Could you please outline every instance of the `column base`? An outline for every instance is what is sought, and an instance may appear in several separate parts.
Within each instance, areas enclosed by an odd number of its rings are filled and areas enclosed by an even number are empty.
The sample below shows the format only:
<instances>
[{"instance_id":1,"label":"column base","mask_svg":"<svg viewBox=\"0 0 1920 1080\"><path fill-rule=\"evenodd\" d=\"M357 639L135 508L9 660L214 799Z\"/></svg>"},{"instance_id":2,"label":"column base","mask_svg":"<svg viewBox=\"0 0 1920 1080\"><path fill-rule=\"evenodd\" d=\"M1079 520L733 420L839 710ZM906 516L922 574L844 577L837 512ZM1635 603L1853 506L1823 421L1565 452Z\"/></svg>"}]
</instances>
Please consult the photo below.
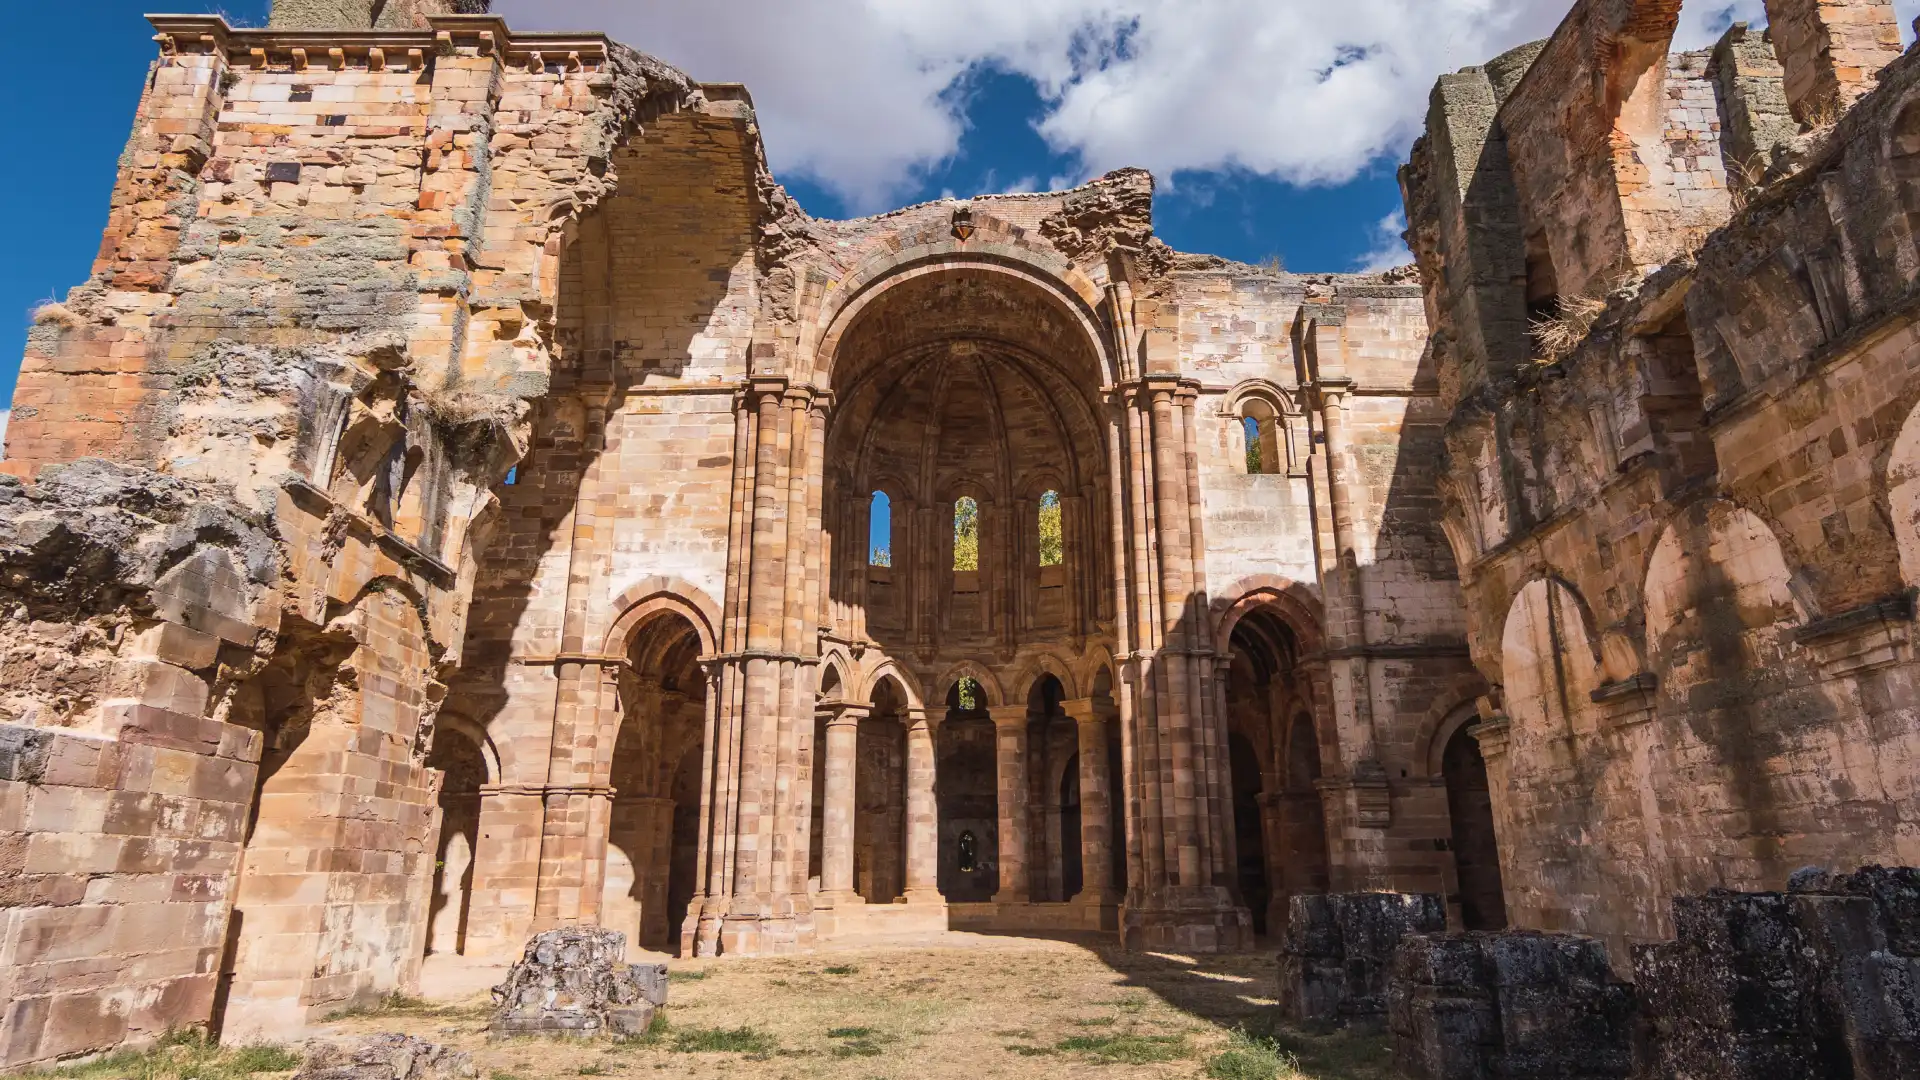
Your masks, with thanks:
<instances>
[{"instance_id":1,"label":"column base","mask_svg":"<svg viewBox=\"0 0 1920 1080\"><path fill-rule=\"evenodd\" d=\"M1190 954L1213 954L1251 949L1255 943L1250 912L1243 906L1235 904L1225 888L1203 886L1149 891L1124 910L1121 926L1122 946L1130 951L1157 950Z\"/></svg>"},{"instance_id":2,"label":"column base","mask_svg":"<svg viewBox=\"0 0 1920 1080\"><path fill-rule=\"evenodd\" d=\"M730 914L721 919L718 954L747 956L784 954L796 952L813 944L811 932L803 935L799 919L792 913L775 914Z\"/></svg>"}]
</instances>

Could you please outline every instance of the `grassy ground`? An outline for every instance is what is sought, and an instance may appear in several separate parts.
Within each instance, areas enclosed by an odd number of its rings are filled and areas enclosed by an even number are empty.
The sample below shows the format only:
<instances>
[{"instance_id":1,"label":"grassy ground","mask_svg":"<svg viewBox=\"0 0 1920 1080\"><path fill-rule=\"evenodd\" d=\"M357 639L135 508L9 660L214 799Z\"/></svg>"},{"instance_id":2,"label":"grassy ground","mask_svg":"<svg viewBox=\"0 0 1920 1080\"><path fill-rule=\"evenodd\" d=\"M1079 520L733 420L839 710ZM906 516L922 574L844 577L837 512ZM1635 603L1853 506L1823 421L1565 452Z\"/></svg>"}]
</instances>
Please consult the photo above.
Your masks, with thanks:
<instances>
[{"instance_id":1,"label":"grassy ground","mask_svg":"<svg viewBox=\"0 0 1920 1080\"><path fill-rule=\"evenodd\" d=\"M1382 1039L1345 1034L1314 1036L1273 1025L1275 961L1271 953L1202 959L1135 954L1055 941L954 936L965 944L933 948L888 947L784 958L675 961L668 1006L646 1040L623 1044L485 1040L486 1011L480 1003L434 1007L401 1001L394 1008L341 1018L327 1027L340 1034L398 1030L472 1051L483 1080L543 1080L572 1076L705 1077L751 1080L983 1080L1086 1075L1119 1080L1174 1077L1219 1080L1386 1080L1392 1076Z\"/></svg>"},{"instance_id":2,"label":"grassy ground","mask_svg":"<svg viewBox=\"0 0 1920 1080\"><path fill-rule=\"evenodd\" d=\"M1383 1039L1355 1034L1309 1035L1274 1022L1274 958L1272 953L1193 959L1042 940L951 935L942 947L886 947L785 958L675 961L668 1005L646 1039L624 1043L486 1039L489 1005L484 995L448 1004L399 997L334 1018L314 1033L328 1038L395 1030L472 1052L481 1080L570 1080L574 1077L699 1078L758 1080L987 1080L1036 1077L1169 1078L1220 1080L1391 1080ZM287 1080L298 1058L283 1046L218 1047L181 1035L156 1048L39 1074L46 1080Z\"/></svg>"}]
</instances>

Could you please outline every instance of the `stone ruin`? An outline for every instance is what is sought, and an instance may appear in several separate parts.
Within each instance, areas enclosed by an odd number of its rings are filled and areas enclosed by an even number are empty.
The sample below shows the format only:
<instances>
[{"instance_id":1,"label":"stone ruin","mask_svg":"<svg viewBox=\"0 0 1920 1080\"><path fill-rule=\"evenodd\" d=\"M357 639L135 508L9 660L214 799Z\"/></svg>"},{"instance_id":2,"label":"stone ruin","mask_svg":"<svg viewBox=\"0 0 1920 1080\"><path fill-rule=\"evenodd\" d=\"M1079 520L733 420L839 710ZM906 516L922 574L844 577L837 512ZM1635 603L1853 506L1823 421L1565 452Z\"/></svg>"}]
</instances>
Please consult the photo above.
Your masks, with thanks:
<instances>
[{"instance_id":1,"label":"stone ruin","mask_svg":"<svg viewBox=\"0 0 1920 1080\"><path fill-rule=\"evenodd\" d=\"M1794 874L1786 892L1743 893L1724 890L1674 900L1675 941L1635 948L1632 961L1649 1032L1648 1076L1686 1076L1709 1080L1774 1079L1797 1076L1887 1080L1920 1076L1920 869L1868 867L1842 876L1811 869Z\"/></svg>"},{"instance_id":2,"label":"stone ruin","mask_svg":"<svg viewBox=\"0 0 1920 1080\"><path fill-rule=\"evenodd\" d=\"M1417 935L1405 939L1395 955L1389 1001L1389 1023L1396 1067L1412 1080L1467 1080L1484 1077L1550 1077L1581 1080L1632 1076L1634 1062L1630 1040L1635 1009L1634 988L1613 976L1604 947L1594 938L1526 931Z\"/></svg>"},{"instance_id":3,"label":"stone ruin","mask_svg":"<svg viewBox=\"0 0 1920 1080\"><path fill-rule=\"evenodd\" d=\"M1280 960L1280 998L1284 1015L1297 1022L1317 1024L1380 1020L1388 1013L1388 987L1396 948L1405 936L1440 932L1446 927L1446 908L1438 895L1374 892L1292 896L1284 945Z\"/></svg>"},{"instance_id":4,"label":"stone ruin","mask_svg":"<svg viewBox=\"0 0 1920 1080\"><path fill-rule=\"evenodd\" d=\"M539 932L528 942L522 959L511 967L505 980L491 991L496 1010L489 1034L495 1038L528 1035L587 1037L606 1034L623 1037L643 1036L651 1025L655 1010L667 1002L667 964L628 964L622 960L627 943L623 932L579 926Z\"/></svg>"},{"instance_id":5,"label":"stone ruin","mask_svg":"<svg viewBox=\"0 0 1920 1080\"><path fill-rule=\"evenodd\" d=\"M479 1074L468 1054L411 1036L394 1033L381 1033L362 1039L333 1042L319 1041L309 1045L304 1060L292 1080L471 1080Z\"/></svg>"},{"instance_id":6,"label":"stone ruin","mask_svg":"<svg viewBox=\"0 0 1920 1080\"><path fill-rule=\"evenodd\" d=\"M1633 985L1616 978L1598 939L1527 931L1413 935L1402 942L1394 959L1390 1020L1396 1066L1412 1080L1638 1077L1644 1080L1789 1080L1837 1077L1882 1080L1920 1076L1920 869L1870 866L1843 876L1812 869L1795 874L1786 892L1715 891L1672 900L1676 939L1632 950Z\"/></svg>"}]
</instances>

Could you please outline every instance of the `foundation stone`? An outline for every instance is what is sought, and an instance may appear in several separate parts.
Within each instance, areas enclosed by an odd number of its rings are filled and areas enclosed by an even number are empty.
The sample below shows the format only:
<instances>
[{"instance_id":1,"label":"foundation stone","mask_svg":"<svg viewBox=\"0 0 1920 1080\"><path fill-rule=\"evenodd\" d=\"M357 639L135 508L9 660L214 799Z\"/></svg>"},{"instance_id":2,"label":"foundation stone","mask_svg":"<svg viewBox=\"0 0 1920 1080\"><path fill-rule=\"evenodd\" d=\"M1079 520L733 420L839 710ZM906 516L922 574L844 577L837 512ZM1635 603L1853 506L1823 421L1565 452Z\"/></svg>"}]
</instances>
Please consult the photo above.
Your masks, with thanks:
<instances>
[{"instance_id":1,"label":"foundation stone","mask_svg":"<svg viewBox=\"0 0 1920 1080\"><path fill-rule=\"evenodd\" d=\"M294 1075L294 1080L469 1080L479 1075L468 1054L411 1036L394 1033L381 1033L360 1040L312 1043L301 1067Z\"/></svg>"},{"instance_id":2,"label":"foundation stone","mask_svg":"<svg viewBox=\"0 0 1920 1080\"><path fill-rule=\"evenodd\" d=\"M1624 1078L1634 1074L1634 988L1613 976L1601 941L1575 935L1516 931L1408 936L1395 953L1388 1011L1396 1068L1414 1080L1470 1080L1483 1077Z\"/></svg>"},{"instance_id":3,"label":"foundation stone","mask_svg":"<svg viewBox=\"0 0 1920 1080\"><path fill-rule=\"evenodd\" d=\"M1443 899L1433 894L1351 893L1295 896L1290 900L1289 919L1281 960L1280 991L1283 1012L1294 1021L1330 1023L1383 1018L1387 1012L1387 991L1396 946L1408 935L1442 932L1447 925Z\"/></svg>"},{"instance_id":4,"label":"foundation stone","mask_svg":"<svg viewBox=\"0 0 1920 1080\"><path fill-rule=\"evenodd\" d=\"M624 962L625 936L622 932L584 927L553 929L536 935L527 944L522 960L513 965L503 983L491 990L497 1011L490 1030L493 1038L527 1035L587 1037L604 1034L628 1037L646 1033L656 1008L666 1003L667 975L666 964L631 965Z\"/></svg>"}]
</instances>

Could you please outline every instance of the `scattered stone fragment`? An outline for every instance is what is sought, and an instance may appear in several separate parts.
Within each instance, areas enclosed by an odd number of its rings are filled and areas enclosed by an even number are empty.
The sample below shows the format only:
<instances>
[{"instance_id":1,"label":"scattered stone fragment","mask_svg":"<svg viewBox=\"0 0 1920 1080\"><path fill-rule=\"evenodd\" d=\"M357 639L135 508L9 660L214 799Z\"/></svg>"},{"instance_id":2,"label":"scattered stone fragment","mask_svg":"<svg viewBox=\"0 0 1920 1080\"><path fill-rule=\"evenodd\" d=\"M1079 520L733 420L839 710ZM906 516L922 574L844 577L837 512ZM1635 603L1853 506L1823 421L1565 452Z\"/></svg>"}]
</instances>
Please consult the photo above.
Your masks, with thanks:
<instances>
[{"instance_id":1,"label":"scattered stone fragment","mask_svg":"<svg viewBox=\"0 0 1920 1080\"><path fill-rule=\"evenodd\" d=\"M317 1042L308 1045L306 1058L292 1080L469 1080L479 1075L468 1054L412 1036L395 1033L381 1033L359 1039Z\"/></svg>"},{"instance_id":2,"label":"scattered stone fragment","mask_svg":"<svg viewBox=\"0 0 1920 1080\"><path fill-rule=\"evenodd\" d=\"M528 942L522 959L511 967L504 982L491 991L497 1011L489 1032L496 1038L519 1035L592 1036L603 1034L631 1037L646 1033L656 1008L667 1002L666 964L630 965L624 962L625 936L622 932L581 926L543 931Z\"/></svg>"}]
</instances>

